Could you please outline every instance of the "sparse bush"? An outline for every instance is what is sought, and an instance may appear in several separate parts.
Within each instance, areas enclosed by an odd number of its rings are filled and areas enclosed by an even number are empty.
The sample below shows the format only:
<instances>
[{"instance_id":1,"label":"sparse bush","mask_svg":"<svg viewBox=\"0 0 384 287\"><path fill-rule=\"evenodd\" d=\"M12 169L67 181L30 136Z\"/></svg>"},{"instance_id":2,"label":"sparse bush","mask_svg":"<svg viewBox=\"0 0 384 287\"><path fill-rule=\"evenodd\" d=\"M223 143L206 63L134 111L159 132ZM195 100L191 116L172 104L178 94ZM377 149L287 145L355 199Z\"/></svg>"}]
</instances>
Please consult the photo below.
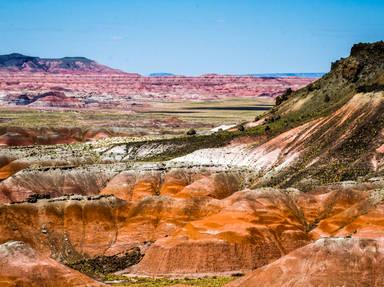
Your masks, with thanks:
<instances>
[{"instance_id":1,"label":"sparse bush","mask_svg":"<svg viewBox=\"0 0 384 287\"><path fill-rule=\"evenodd\" d=\"M324 102L328 103L330 100L330 99L329 95L325 95L324 98Z\"/></svg>"},{"instance_id":2,"label":"sparse bush","mask_svg":"<svg viewBox=\"0 0 384 287\"><path fill-rule=\"evenodd\" d=\"M45 193L43 194L31 194L26 200L27 202L32 203L36 203L38 200L43 199L50 199L50 194Z\"/></svg>"},{"instance_id":3,"label":"sparse bush","mask_svg":"<svg viewBox=\"0 0 384 287\"><path fill-rule=\"evenodd\" d=\"M275 102L276 106L280 105L283 102L287 100L288 100L288 98L292 93L292 89L290 88L288 88L283 94L278 96L277 98L276 96Z\"/></svg>"},{"instance_id":4,"label":"sparse bush","mask_svg":"<svg viewBox=\"0 0 384 287\"><path fill-rule=\"evenodd\" d=\"M191 136L192 135L196 135L196 130L192 128L188 130L186 134Z\"/></svg>"},{"instance_id":5,"label":"sparse bush","mask_svg":"<svg viewBox=\"0 0 384 287\"><path fill-rule=\"evenodd\" d=\"M129 250L128 250L123 253L115 255L109 256L99 256L92 258L79 260L79 261L67 263L68 266L74 269L84 273L97 275L100 274L106 274L122 270L128 267L136 264L142 259L143 255L138 247L135 247Z\"/></svg>"},{"instance_id":6,"label":"sparse bush","mask_svg":"<svg viewBox=\"0 0 384 287\"><path fill-rule=\"evenodd\" d=\"M274 115L267 117L264 122L267 123L272 123L280 119L282 117L279 115Z\"/></svg>"},{"instance_id":7,"label":"sparse bush","mask_svg":"<svg viewBox=\"0 0 384 287\"><path fill-rule=\"evenodd\" d=\"M240 125L237 127L238 131L242 132L245 131L245 127L242 125Z\"/></svg>"}]
</instances>

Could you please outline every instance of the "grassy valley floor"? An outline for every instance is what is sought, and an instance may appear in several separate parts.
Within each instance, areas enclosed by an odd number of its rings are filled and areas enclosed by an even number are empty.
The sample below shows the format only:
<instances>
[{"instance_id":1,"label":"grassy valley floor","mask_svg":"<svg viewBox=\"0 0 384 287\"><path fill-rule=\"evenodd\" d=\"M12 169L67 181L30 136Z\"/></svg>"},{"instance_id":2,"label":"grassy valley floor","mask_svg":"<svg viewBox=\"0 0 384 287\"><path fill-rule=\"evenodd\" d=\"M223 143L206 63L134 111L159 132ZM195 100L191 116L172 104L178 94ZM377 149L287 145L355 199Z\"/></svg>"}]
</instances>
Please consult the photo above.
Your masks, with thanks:
<instances>
[{"instance_id":1,"label":"grassy valley floor","mask_svg":"<svg viewBox=\"0 0 384 287\"><path fill-rule=\"evenodd\" d=\"M185 278L179 279L161 278L139 277L130 277L115 275L109 275L104 278L106 284L114 286L140 287L165 287L177 285L189 286L204 287L221 287L230 282L238 278L238 276L219 276L199 278Z\"/></svg>"}]
</instances>

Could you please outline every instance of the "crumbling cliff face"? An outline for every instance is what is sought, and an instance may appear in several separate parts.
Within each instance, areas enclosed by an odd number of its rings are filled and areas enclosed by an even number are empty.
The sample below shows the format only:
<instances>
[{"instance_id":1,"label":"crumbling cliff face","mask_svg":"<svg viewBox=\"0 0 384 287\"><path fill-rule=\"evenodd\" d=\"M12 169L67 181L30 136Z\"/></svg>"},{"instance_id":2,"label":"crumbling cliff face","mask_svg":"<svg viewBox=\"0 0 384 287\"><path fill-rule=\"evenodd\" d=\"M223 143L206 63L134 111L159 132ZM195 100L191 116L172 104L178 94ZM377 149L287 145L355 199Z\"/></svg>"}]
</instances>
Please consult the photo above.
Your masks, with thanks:
<instances>
[{"instance_id":1,"label":"crumbling cliff face","mask_svg":"<svg viewBox=\"0 0 384 287\"><path fill-rule=\"evenodd\" d=\"M142 197L142 190L138 189L138 194L127 201L109 195L85 196L75 195L0 206L0 242L11 240L19 240L27 243L43 254L80 268L79 262L90 264L88 260L109 260L110 257L119 258L134 248L139 249L132 267L126 270L132 274L149 275L182 276L193 274L207 275L246 272L265 265L296 249L324 236L350 236L360 238L375 238L383 236L384 228L381 223L383 214L382 193L383 182L359 184L331 186L305 193L295 190L261 189L236 191L227 196L218 198L204 193L194 196L179 196L180 192L175 193L174 184L168 191L161 189L164 194L148 194ZM141 179L140 185L145 187L145 179ZM115 263L120 268L129 267Z\"/></svg>"},{"instance_id":2,"label":"crumbling cliff face","mask_svg":"<svg viewBox=\"0 0 384 287\"><path fill-rule=\"evenodd\" d=\"M96 167L91 167L89 168L67 169L63 168L59 169L49 168L38 171L34 170L26 171L21 172L10 177L0 183L0 193L3 197L5 202L20 202L25 200L29 197L37 194L42 195L46 195L50 197L57 197L63 195L77 194L80 195L97 195L100 191L114 175L116 173L112 170L103 170Z\"/></svg>"},{"instance_id":3,"label":"crumbling cliff face","mask_svg":"<svg viewBox=\"0 0 384 287\"><path fill-rule=\"evenodd\" d=\"M38 250L57 259L68 262L75 260L103 255L114 255L125 251L135 246L140 246L168 235L187 222L207 215L215 211L219 206L208 199L204 198L181 200L160 196L148 197L136 202L126 202L111 196L93 196L87 197L74 195L60 197L52 199L41 199L33 203L27 202L1 206L1 227L2 233L0 241L5 242L12 239L23 241L29 244Z\"/></svg>"},{"instance_id":4,"label":"crumbling cliff face","mask_svg":"<svg viewBox=\"0 0 384 287\"><path fill-rule=\"evenodd\" d=\"M379 238L383 236L384 229L380 222L383 198L381 190L373 189L369 191L356 190L352 187L334 187L333 190L314 191L309 193L303 193L291 190L284 191L273 189L249 190L239 191L222 201L223 207L219 212L195 221L190 222L169 237L158 240L148 249L142 261L131 269L131 272L146 275L156 275L179 276L186 274L236 273L249 271L267 264L296 249L322 237L329 237L333 236L365 238ZM189 260L183 260L184 256L178 255L189 253ZM374 216L378 218L369 225Z\"/></svg>"}]
</instances>

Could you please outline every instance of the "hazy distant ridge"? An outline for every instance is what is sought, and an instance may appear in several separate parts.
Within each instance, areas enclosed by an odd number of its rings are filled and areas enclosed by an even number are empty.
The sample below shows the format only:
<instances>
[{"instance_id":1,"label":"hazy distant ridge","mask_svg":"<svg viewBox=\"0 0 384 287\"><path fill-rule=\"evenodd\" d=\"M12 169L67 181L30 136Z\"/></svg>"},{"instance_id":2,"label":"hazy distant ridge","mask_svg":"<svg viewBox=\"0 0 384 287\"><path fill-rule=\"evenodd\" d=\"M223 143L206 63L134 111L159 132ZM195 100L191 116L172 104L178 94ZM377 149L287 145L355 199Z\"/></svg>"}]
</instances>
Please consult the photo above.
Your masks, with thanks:
<instances>
[{"instance_id":1,"label":"hazy distant ridge","mask_svg":"<svg viewBox=\"0 0 384 287\"><path fill-rule=\"evenodd\" d=\"M242 76L263 77L280 78L283 77L291 77L312 78L320 78L326 73L257 73L255 74L225 74L225 76ZM156 73L151 73L147 76L154 77L161 77L172 76L176 76L176 75L172 73L162 72L154 72ZM221 74L216 74L219 75Z\"/></svg>"},{"instance_id":2,"label":"hazy distant ridge","mask_svg":"<svg viewBox=\"0 0 384 287\"><path fill-rule=\"evenodd\" d=\"M259 74L249 74L250 76L259 77L294 77L311 78L318 78L322 77L325 73L261 73Z\"/></svg>"}]
</instances>

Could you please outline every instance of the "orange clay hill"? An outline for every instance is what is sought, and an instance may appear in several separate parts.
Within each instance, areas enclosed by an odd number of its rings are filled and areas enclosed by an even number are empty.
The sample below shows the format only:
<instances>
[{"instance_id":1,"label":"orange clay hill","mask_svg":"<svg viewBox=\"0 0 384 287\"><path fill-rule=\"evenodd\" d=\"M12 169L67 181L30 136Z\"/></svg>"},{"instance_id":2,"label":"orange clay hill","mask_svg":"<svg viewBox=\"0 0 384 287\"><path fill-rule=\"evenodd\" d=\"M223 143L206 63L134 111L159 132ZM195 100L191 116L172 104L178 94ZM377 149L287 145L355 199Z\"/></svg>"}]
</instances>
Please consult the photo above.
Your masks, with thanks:
<instances>
[{"instance_id":1,"label":"orange clay hill","mask_svg":"<svg viewBox=\"0 0 384 287\"><path fill-rule=\"evenodd\" d=\"M279 94L273 109L252 121L239 123L225 131L156 138L105 138L90 142L78 140L76 144L52 144L10 147L4 144L0 151L0 286L38 286L40 281L48 282L46 286L102 286L106 284L145 286L151 279L165 287L180 282L173 278L190 278L190 286L204 281L210 286L290 286L383 286L384 279L380 272L383 259L384 209L384 42L354 45L349 57L333 63L330 72L320 79L300 89ZM40 73L21 69L14 73Z\"/></svg>"},{"instance_id":2,"label":"orange clay hill","mask_svg":"<svg viewBox=\"0 0 384 287\"><path fill-rule=\"evenodd\" d=\"M29 245L19 241L10 241L0 245L0 263L2 267L0 270L0 286L7 287L26 286L37 287L41 286L54 287L54 286L63 287L71 286L76 287L101 287L105 285L90 278L70 268L65 266L50 258L42 255L32 248Z\"/></svg>"}]
</instances>

